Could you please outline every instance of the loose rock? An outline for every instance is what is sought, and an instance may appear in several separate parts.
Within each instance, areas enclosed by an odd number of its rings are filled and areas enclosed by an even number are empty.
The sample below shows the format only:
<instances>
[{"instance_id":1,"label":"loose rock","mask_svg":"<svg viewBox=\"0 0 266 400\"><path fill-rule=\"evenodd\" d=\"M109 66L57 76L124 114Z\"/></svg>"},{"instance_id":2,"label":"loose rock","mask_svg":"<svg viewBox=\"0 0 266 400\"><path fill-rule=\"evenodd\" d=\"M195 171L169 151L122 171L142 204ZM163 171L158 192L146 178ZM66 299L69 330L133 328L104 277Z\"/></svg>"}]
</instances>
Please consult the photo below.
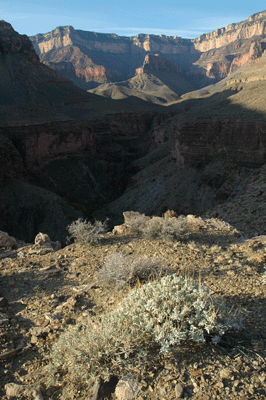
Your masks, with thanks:
<instances>
[{"instance_id":1,"label":"loose rock","mask_svg":"<svg viewBox=\"0 0 266 400\"><path fill-rule=\"evenodd\" d=\"M135 399L138 393L141 388L140 384L137 381L136 377L133 375L128 374L121 378L118 383L115 390L115 393L117 400L131 400Z\"/></svg>"},{"instance_id":2,"label":"loose rock","mask_svg":"<svg viewBox=\"0 0 266 400\"><path fill-rule=\"evenodd\" d=\"M177 383L175 387L175 394L177 399L182 399L184 395L184 389L182 384L181 383Z\"/></svg>"}]
</instances>

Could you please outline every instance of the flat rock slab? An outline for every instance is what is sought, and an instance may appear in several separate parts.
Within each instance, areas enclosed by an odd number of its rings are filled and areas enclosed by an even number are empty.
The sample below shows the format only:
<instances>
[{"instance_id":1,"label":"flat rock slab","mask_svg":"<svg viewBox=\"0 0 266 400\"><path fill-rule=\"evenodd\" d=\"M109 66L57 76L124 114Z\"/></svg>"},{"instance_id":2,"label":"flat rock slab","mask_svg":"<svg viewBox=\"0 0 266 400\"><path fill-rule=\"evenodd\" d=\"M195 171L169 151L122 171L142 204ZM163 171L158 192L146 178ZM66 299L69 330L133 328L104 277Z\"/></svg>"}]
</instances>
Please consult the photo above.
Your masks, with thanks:
<instances>
[{"instance_id":1,"label":"flat rock slab","mask_svg":"<svg viewBox=\"0 0 266 400\"><path fill-rule=\"evenodd\" d=\"M13 400L17 399L24 400L43 400L43 397L39 386L31 385L33 386L20 385L13 383L9 383L5 385L6 395L9 400Z\"/></svg>"}]
</instances>

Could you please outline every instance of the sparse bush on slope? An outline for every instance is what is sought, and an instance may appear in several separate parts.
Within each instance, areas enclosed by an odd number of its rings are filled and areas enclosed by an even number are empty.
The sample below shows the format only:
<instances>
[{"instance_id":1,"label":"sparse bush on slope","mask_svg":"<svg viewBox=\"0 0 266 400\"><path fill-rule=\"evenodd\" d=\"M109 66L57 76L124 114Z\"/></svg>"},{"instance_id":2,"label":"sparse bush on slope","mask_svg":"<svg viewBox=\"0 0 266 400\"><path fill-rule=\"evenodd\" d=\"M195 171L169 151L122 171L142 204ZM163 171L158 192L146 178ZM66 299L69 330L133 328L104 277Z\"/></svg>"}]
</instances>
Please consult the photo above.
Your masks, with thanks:
<instances>
[{"instance_id":1,"label":"sparse bush on slope","mask_svg":"<svg viewBox=\"0 0 266 400\"><path fill-rule=\"evenodd\" d=\"M138 362L146 359L150 351L158 351L164 355L185 342L205 342L209 336L215 344L229 328L239 328L237 318L226 305L223 299L210 297L206 288L196 284L193 280L174 275L164 277L157 281L147 283L141 287L133 289L121 302L117 308L110 312L94 318L88 318L85 324L72 326L61 335L51 351L51 375L68 373L68 377L78 383L89 383L91 379L102 377L103 379L108 380L111 374L115 373L123 368L128 370Z\"/></svg>"},{"instance_id":2,"label":"sparse bush on slope","mask_svg":"<svg viewBox=\"0 0 266 400\"><path fill-rule=\"evenodd\" d=\"M104 233L105 234L107 231L107 221L102 222L97 220L93 224L89 221L84 220L80 218L79 219L71 223L67 228L70 235L68 240L72 239L76 242L82 244L97 244Z\"/></svg>"},{"instance_id":3,"label":"sparse bush on slope","mask_svg":"<svg viewBox=\"0 0 266 400\"><path fill-rule=\"evenodd\" d=\"M150 278L155 278L166 271L162 271L161 262L159 259L146 256L136 258L131 256L126 256L119 252L117 253L113 253L108 256L104 265L96 274L96 280L98 285L109 289L122 289L129 285L133 285L138 281L146 281Z\"/></svg>"},{"instance_id":4,"label":"sparse bush on slope","mask_svg":"<svg viewBox=\"0 0 266 400\"><path fill-rule=\"evenodd\" d=\"M155 239L157 238L165 240L179 240L186 237L189 232L189 223L186 217L182 215L177 218L159 217L155 217L149 218L144 215L140 215L135 218L128 221L127 226L131 233L145 237L149 239Z\"/></svg>"}]
</instances>

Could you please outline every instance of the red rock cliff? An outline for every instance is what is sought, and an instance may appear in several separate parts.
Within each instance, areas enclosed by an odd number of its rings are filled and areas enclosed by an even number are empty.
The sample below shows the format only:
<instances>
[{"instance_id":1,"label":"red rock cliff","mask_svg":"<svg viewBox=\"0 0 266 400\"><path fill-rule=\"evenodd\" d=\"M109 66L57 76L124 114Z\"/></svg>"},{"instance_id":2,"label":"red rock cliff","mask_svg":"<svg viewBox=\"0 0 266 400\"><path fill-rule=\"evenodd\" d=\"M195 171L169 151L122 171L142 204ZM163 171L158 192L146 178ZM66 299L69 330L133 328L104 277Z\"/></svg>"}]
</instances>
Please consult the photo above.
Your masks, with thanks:
<instances>
[{"instance_id":1,"label":"red rock cliff","mask_svg":"<svg viewBox=\"0 0 266 400\"><path fill-rule=\"evenodd\" d=\"M34 36L31 39L38 54L43 62L53 63L53 68L57 68L56 64L62 61L71 63L75 71L71 78L83 88L85 83L89 84L94 82L98 83L119 81L131 78L137 69L141 68L146 55L157 54L175 64L186 68L190 73L191 79L201 86L206 84L205 80L199 83L199 71L203 77L221 79L240 66L252 60L250 53L250 46L252 41L262 42L266 37L266 11L252 15L245 21L233 24L210 33L205 34L196 39L185 39L175 36L171 37L163 35L149 35L141 34L129 38L111 34L102 34L77 30L70 26L57 28L51 32ZM64 75L64 70L58 66L58 71ZM194 63L201 68L195 69Z\"/></svg>"}]
</instances>

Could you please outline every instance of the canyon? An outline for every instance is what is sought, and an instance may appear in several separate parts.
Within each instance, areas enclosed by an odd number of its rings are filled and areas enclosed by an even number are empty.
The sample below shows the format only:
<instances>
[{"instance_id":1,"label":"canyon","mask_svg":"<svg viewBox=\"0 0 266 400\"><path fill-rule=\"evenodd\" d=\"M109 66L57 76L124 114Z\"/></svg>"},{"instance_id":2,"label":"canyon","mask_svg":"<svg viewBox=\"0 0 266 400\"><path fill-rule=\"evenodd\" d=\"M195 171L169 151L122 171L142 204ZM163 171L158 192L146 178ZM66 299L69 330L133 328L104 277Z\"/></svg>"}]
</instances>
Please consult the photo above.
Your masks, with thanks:
<instances>
[{"instance_id":1,"label":"canyon","mask_svg":"<svg viewBox=\"0 0 266 400\"><path fill-rule=\"evenodd\" d=\"M181 69L192 87L191 90L200 88L224 78L251 60L260 56L266 48L266 11L249 16L248 20L233 24L210 33L202 35L196 39L184 39L176 36L154 35L139 34L133 37L123 37L113 34L103 34L92 32L76 30L71 26L59 27L49 33L36 35L31 37L32 42L37 53L40 57L41 61L64 76L72 80L79 86L85 89L92 89L100 84L112 83L132 79L147 62L146 56L157 55L157 65L148 71L158 70L158 61L161 69L165 69L167 61L174 64L176 71Z\"/></svg>"},{"instance_id":2,"label":"canyon","mask_svg":"<svg viewBox=\"0 0 266 400\"><path fill-rule=\"evenodd\" d=\"M266 47L265 26L266 12L261 12L244 21L192 40L142 34L132 38L78 31L71 27L61 27L31 39L16 32L8 22L0 21L0 333L1 340L0 396L4 400L18 398L100 400L133 398L152 400L184 398L195 400L230 397L239 400L250 398L264 400L266 393L265 333L266 177ZM212 321L205 326L204 343L192 343L203 318L190 327L191 339L171 346L171 353L163 354L149 332L138 348L139 323L134 323L133 341L115 339L118 325L131 334L127 318L117 325L114 312L121 314L120 302L146 286L149 290L163 278L172 278L185 276L184 284L174 297L171 288L158 299L159 318L167 311L169 296L178 299L171 318L180 310L180 328L191 321L185 320L189 303L193 318L208 313L198 294L206 293L212 310L226 310L225 323L212 333ZM98 229L84 233L85 226L96 221L99 227L104 220L109 231L101 236ZM140 294L141 301L152 314L155 297L144 299ZM94 373L92 359L97 352L95 366L102 365L107 371ZM132 321L151 321L138 312ZM234 325L234 311L242 316ZM161 338L169 345L168 338L163 332ZM124 352L124 344L135 352ZM191 306L190 294L198 307ZM217 346L217 333L223 337ZM196 285L189 289L190 278ZM76 232L67 229L71 223Z\"/></svg>"},{"instance_id":3,"label":"canyon","mask_svg":"<svg viewBox=\"0 0 266 400\"><path fill-rule=\"evenodd\" d=\"M66 241L66 226L77 217L104 219L109 218L110 227L121 222L123 211L130 209L148 214L160 215L168 209L173 209L179 214L217 214L223 217L221 205L234 200L239 193L245 197L248 185L255 173L259 176L266 161L265 51L266 39L264 29L266 11L254 15L247 20L193 40L153 35L139 35L132 38L78 31L71 27L60 27L49 33L29 38L14 31L11 25L4 21L0 21L0 73L4 78L0 83L0 186L0 227L11 234L29 241L40 230L47 232L53 240ZM96 85L100 85L89 91L83 89ZM263 225L258 228L264 233Z\"/></svg>"}]
</instances>

